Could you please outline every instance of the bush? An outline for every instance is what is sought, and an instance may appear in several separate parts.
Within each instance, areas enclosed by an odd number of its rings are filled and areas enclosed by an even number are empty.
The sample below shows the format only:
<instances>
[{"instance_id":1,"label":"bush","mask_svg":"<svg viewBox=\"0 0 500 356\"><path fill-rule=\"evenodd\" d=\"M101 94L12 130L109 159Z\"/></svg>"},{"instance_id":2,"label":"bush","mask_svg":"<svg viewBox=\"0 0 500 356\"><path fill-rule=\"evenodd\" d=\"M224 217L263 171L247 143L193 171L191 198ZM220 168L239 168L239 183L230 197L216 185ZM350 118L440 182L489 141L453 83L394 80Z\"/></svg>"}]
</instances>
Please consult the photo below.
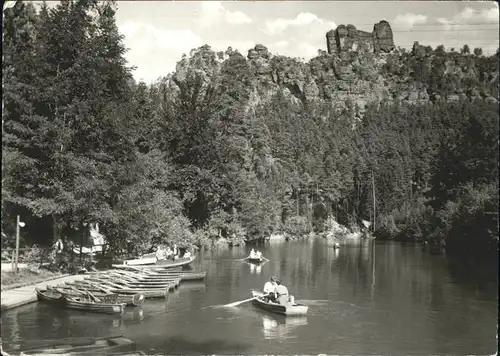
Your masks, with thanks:
<instances>
[{"instance_id":1,"label":"bush","mask_svg":"<svg viewBox=\"0 0 500 356\"><path fill-rule=\"evenodd\" d=\"M51 262L50 250L46 248L41 248L37 245L33 245L24 255L24 259L28 265L29 268L38 268L45 262Z\"/></svg>"},{"instance_id":2,"label":"bush","mask_svg":"<svg viewBox=\"0 0 500 356\"><path fill-rule=\"evenodd\" d=\"M245 243L246 231L241 225L239 222L233 221L228 225L227 230L230 245L235 246L239 246L244 244Z\"/></svg>"},{"instance_id":3,"label":"bush","mask_svg":"<svg viewBox=\"0 0 500 356\"><path fill-rule=\"evenodd\" d=\"M285 223L284 230L285 233L292 238L297 238L304 237L312 231L312 226L305 217L301 216L293 216L288 219Z\"/></svg>"}]
</instances>

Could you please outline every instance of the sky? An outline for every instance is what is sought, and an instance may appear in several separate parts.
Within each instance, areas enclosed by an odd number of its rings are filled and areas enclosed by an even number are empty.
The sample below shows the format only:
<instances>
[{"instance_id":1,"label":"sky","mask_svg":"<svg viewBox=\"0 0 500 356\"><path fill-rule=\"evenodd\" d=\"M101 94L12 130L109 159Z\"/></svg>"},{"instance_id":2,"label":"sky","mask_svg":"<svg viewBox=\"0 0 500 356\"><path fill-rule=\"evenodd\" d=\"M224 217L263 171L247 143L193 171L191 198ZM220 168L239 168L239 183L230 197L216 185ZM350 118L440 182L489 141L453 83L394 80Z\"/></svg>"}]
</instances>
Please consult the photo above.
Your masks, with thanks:
<instances>
[{"instance_id":1,"label":"sky","mask_svg":"<svg viewBox=\"0 0 500 356\"><path fill-rule=\"evenodd\" d=\"M273 53L307 60L317 55L318 49L326 50L325 33L341 24L352 24L361 30L371 32L375 23L386 19L391 25L396 46L411 48L415 40L424 45L436 46L442 44L448 49L459 49L466 43L472 48L481 47L485 53L495 53L499 45L499 10L497 2L461 1L258 1L118 1L117 24L124 37L124 42L128 50L126 57L130 65L136 67L133 73L136 80L151 82L174 71L177 62L192 49L208 44L215 50L225 50L230 46L245 55L258 43L266 46Z\"/></svg>"}]
</instances>

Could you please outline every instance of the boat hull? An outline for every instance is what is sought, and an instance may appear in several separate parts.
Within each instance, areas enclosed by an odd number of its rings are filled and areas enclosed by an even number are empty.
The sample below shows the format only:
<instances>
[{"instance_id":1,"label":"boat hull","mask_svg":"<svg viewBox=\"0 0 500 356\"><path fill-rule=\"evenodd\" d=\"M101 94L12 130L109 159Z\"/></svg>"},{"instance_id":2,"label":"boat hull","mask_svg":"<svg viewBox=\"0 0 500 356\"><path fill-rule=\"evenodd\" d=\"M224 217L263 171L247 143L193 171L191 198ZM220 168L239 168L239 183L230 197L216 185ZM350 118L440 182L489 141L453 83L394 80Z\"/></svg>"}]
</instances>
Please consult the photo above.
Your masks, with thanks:
<instances>
[{"instance_id":1,"label":"boat hull","mask_svg":"<svg viewBox=\"0 0 500 356\"><path fill-rule=\"evenodd\" d=\"M77 297L70 297L65 297L66 301L66 307L70 309L80 310L85 311L98 313L113 314L124 314L126 303L98 303L92 302L83 298Z\"/></svg>"},{"instance_id":2,"label":"boat hull","mask_svg":"<svg viewBox=\"0 0 500 356\"><path fill-rule=\"evenodd\" d=\"M134 341L121 337L95 338L71 338L54 341L44 342L39 346L21 351L20 355L24 356L45 355L105 355L128 352L134 352L136 348Z\"/></svg>"},{"instance_id":3,"label":"boat hull","mask_svg":"<svg viewBox=\"0 0 500 356\"><path fill-rule=\"evenodd\" d=\"M247 261L255 264L259 264L263 262L265 261L261 258L260 259L258 258L248 258Z\"/></svg>"},{"instance_id":4,"label":"boat hull","mask_svg":"<svg viewBox=\"0 0 500 356\"><path fill-rule=\"evenodd\" d=\"M141 306L144 302L144 295L139 294L131 295L122 294L114 293L105 293L99 290L94 289L90 286L87 288L80 285L75 285L74 288L76 289L66 286L59 286L55 289L60 293L64 295L68 295L72 297L77 297L85 294L85 291L81 290L78 290L78 288L84 288L89 291L95 296L100 299L107 297L112 298L115 303L124 303L128 306Z\"/></svg>"},{"instance_id":5,"label":"boat hull","mask_svg":"<svg viewBox=\"0 0 500 356\"><path fill-rule=\"evenodd\" d=\"M38 301L42 302L46 302L48 303L64 305L65 301L65 297L61 294L56 291L50 290L43 290L39 288L35 288L35 290L37 297Z\"/></svg>"},{"instance_id":6,"label":"boat hull","mask_svg":"<svg viewBox=\"0 0 500 356\"><path fill-rule=\"evenodd\" d=\"M156 258L152 259L152 258L133 260L126 261L122 264L113 264L112 267L119 268L125 266L132 266L138 268L162 268L162 269L178 267L187 265L191 263L195 260L196 256L192 256L186 259L182 258L175 260L175 261L170 259L157 261ZM146 261L140 261L144 259Z\"/></svg>"},{"instance_id":7,"label":"boat hull","mask_svg":"<svg viewBox=\"0 0 500 356\"><path fill-rule=\"evenodd\" d=\"M173 289L177 286L173 284L167 287L169 288L155 289L144 289L132 288L120 287L120 288L113 286L108 285L102 281L96 281L93 283L102 283L108 288L110 292L124 295L128 295L132 296L138 294L142 294L146 298L159 298L164 297L169 290ZM77 284L83 287L87 285L83 281Z\"/></svg>"},{"instance_id":8,"label":"boat hull","mask_svg":"<svg viewBox=\"0 0 500 356\"><path fill-rule=\"evenodd\" d=\"M297 303L291 303L284 305L279 304L265 301L259 298L253 300L253 304L258 307L273 313L279 314L287 316L302 316L306 315L308 310L308 306ZM262 292L253 291L252 294L253 297L259 297L264 296Z\"/></svg>"}]
</instances>

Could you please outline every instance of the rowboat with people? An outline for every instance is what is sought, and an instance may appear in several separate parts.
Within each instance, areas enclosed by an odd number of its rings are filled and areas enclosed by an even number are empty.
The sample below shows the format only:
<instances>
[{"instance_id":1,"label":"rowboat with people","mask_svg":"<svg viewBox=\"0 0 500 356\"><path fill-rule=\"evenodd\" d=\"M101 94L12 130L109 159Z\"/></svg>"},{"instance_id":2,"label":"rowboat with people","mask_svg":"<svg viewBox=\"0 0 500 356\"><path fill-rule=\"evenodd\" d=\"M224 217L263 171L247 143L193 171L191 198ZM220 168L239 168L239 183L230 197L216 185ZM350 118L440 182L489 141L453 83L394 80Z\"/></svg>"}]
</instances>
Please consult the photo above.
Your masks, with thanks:
<instances>
[{"instance_id":1,"label":"rowboat with people","mask_svg":"<svg viewBox=\"0 0 500 356\"><path fill-rule=\"evenodd\" d=\"M302 316L306 315L308 310L308 306L292 301L288 303L283 304L271 302L264 299L265 294L260 291L252 291L253 303L256 306L260 308L274 313L281 314L287 316Z\"/></svg>"},{"instance_id":2,"label":"rowboat with people","mask_svg":"<svg viewBox=\"0 0 500 356\"><path fill-rule=\"evenodd\" d=\"M259 264L269 260L264 257L263 257L261 252L257 250L256 252L252 247L252 249L249 255L245 258L243 259L245 260L252 263Z\"/></svg>"}]
</instances>

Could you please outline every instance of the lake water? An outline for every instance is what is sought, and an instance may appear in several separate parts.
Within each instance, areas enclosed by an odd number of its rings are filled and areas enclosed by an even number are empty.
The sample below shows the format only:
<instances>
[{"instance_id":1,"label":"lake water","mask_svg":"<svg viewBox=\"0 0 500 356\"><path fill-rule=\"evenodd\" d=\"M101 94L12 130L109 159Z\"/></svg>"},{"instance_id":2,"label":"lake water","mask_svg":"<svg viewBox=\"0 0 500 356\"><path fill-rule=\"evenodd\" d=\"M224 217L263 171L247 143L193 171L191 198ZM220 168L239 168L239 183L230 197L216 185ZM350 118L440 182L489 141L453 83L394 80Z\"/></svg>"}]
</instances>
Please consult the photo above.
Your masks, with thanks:
<instances>
[{"instance_id":1,"label":"lake water","mask_svg":"<svg viewBox=\"0 0 500 356\"><path fill-rule=\"evenodd\" d=\"M5 312L2 316L2 339L5 351L27 346L26 340L59 338L79 336L104 336L121 334L135 341L138 349L150 354L368 354L420 355L437 354L495 354L497 347L497 279L474 276L469 268L456 272L444 255L431 255L418 245L389 242L363 241L345 242L338 251L326 245L325 239L312 239L308 241L271 241L261 247L264 256L271 260L260 267L236 260L248 255L250 247L233 248L201 253L192 267L208 271L205 282L186 282L166 299L148 299L142 308L130 308L120 317L56 309L50 305L36 303ZM280 276L296 300L302 300L310 306L307 317L283 317L259 310L250 302L235 308L225 308L220 305L249 298L251 289L260 289L272 275Z\"/></svg>"}]
</instances>

